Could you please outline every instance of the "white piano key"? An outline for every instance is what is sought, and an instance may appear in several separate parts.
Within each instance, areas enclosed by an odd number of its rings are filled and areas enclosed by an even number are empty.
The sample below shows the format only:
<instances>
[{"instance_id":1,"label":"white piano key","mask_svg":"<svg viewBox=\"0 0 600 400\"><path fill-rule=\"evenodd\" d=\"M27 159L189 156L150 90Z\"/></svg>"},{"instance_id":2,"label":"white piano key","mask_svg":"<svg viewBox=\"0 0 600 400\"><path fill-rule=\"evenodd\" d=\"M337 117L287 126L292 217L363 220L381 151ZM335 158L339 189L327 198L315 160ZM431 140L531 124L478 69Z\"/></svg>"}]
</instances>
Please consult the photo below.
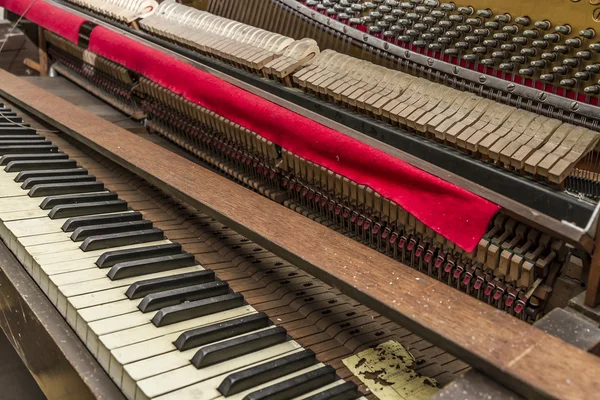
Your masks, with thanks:
<instances>
[{"instance_id":1,"label":"white piano key","mask_svg":"<svg viewBox=\"0 0 600 400\"><path fill-rule=\"evenodd\" d=\"M136 400L152 399L158 396L184 388L191 385L200 383L219 376L220 381L217 386L230 374L267 361L289 355L303 350L301 346L295 341L289 341L268 348L239 357L201 369L198 369L191 364L175 370L137 382L138 388L135 397Z\"/></svg>"},{"instance_id":2,"label":"white piano key","mask_svg":"<svg viewBox=\"0 0 600 400\"><path fill-rule=\"evenodd\" d=\"M225 398L218 392L217 388L228 374L225 374L207 381L188 386L179 390L154 398L157 400L194 400L198 399L207 400L212 400L220 398L228 400L242 400L246 395L255 391L303 374L315 370L324 366L323 364L319 363L312 366L285 376L236 394Z\"/></svg>"}]
</instances>

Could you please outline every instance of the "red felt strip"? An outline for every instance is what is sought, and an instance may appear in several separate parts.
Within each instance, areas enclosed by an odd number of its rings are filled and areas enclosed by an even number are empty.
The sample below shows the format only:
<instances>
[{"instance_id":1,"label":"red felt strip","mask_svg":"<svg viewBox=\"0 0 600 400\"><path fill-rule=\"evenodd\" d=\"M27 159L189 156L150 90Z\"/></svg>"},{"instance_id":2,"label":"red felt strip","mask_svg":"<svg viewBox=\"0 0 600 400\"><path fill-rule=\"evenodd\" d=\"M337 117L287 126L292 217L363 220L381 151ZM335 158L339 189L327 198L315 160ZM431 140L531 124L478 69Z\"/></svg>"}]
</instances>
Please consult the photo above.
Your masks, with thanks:
<instances>
[{"instance_id":1,"label":"red felt strip","mask_svg":"<svg viewBox=\"0 0 600 400\"><path fill-rule=\"evenodd\" d=\"M25 17L29 20L69 40L74 43L78 43L78 35L80 26L87 20L63 10L41 0L0 0L0 5L16 14L21 15L26 12Z\"/></svg>"},{"instance_id":2,"label":"red felt strip","mask_svg":"<svg viewBox=\"0 0 600 400\"><path fill-rule=\"evenodd\" d=\"M486 231L492 217L499 210L498 206L465 190L410 165L385 153L239 88L163 53L102 27L96 27L92 32L89 45L89 50L139 73L189 100L249 129L296 154L361 184L367 185L383 196L396 202L426 225L468 251L472 251ZM77 33L83 20L60 10L45 9L48 18L39 14L36 9L31 20L72 41L77 42ZM25 10L29 5L27 0L0 0L0 4L12 10ZM52 6L37 0L47 8ZM30 19L31 9L26 15Z\"/></svg>"}]
</instances>

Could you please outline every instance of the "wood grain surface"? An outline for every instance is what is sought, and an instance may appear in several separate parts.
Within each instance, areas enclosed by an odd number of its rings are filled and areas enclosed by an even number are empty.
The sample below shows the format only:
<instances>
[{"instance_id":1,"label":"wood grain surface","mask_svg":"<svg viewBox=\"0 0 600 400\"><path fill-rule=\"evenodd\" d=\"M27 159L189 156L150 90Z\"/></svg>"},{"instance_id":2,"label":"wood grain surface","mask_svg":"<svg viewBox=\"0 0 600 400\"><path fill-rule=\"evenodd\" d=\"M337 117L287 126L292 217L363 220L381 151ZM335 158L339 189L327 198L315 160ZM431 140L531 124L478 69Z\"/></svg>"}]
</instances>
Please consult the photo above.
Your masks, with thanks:
<instances>
[{"instance_id":1,"label":"wood grain surface","mask_svg":"<svg viewBox=\"0 0 600 400\"><path fill-rule=\"evenodd\" d=\"M528 398L577 399L594 399L600 386L597 379L600 374L600 359L543 332L362 245L191 162L85 111L6 72L0 70L0 95L22 107L181 200L216 218L252 240L400 324L459 357L481 371Z\"/></svg>"}]
</instances>

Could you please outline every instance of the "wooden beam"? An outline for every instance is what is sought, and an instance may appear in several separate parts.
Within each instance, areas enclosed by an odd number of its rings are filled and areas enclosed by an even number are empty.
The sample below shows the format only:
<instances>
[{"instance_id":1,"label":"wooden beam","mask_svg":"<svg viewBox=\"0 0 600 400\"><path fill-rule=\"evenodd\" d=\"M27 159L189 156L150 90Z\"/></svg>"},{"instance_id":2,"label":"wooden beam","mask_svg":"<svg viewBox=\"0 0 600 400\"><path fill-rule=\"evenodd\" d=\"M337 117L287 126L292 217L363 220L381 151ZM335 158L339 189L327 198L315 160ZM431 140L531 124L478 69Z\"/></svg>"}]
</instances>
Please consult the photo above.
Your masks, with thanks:
<instances>
[{"instance_id":1,"label":"wooden beam","mask_svg":"<svg viewBox=\"0 0 600 400\"><path fill-rule=\"evenodd\" d=\"M587 307L594 308L600 304L600 223L598 223L595 240L595 247L592 256L585 297L585 304Z\"/></svg>"},{"instance_id":2,"label":"wooden beam","mask_svg":"<svg viewBox=\"0 0 600 400\"><path fill-rule=\"evenodd\" d=\"M40 26L38 26L38 38L39 60L39 70L40 76L48 76L48 61L47 48L47 44L44 32L44 29Z\"/></svg>"},{"instance_id":3,"label":"wooden beam","mask_svg":"<svg viewBox=\"0 0 600 400\"><path fill-rule=\"evenodd\" d=\"M198 165L112 124L6 72L0 70L0 95L61 130L182 201L196 207L269 250L284 258L435 344L454 354L469 364L527 398L542 399L587 399L597 397L600 359L541 331L523 322L414 270L236 184Z\"/></svg>"}]
</instances>

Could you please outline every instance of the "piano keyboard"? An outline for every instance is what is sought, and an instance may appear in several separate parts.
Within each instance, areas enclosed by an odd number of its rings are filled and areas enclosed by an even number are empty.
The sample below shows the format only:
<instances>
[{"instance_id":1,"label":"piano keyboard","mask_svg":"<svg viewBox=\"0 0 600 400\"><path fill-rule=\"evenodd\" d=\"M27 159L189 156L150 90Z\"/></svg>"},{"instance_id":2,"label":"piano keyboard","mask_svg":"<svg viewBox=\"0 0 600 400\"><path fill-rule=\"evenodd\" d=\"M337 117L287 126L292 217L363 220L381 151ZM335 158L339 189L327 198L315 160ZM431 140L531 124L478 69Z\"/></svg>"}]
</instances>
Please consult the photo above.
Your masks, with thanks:
<instances>
[{"instance_id":1,"label":"piano keyboard","mask_svg":"<svg viewBox=\"0 0 600 400\"><path fill-rule=\"evenodd\" d=\"M25 124L11 109L1 108L3 124L0 128L0 235L12 251L125 395L128 399L276 399L353 399L359 396L356 384L338 378L334 368L318 362L315 353L304 348L290 337L284 328L276 325L263 313L246 303L243 295L230 289L228 283L217 278L214 272L203 268L190 253L183 251L181 245L166 238L164 232L129 205L50 141Z\"/></svg>"}]
</instances>

